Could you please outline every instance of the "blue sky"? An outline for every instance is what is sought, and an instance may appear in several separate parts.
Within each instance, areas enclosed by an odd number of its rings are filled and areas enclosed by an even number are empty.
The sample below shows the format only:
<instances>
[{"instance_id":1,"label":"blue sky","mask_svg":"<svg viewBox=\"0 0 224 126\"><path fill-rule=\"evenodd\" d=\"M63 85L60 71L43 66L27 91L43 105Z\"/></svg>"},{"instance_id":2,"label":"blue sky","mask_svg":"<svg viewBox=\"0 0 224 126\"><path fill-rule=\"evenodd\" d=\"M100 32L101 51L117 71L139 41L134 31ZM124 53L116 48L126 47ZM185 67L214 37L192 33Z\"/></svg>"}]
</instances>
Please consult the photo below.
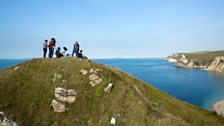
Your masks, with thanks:
<instances>
[{"instance_id":1,"label":"blue sky","mask_svg":"<svg viewBox=\"0 0 224 126\"><path fill-rule=\"evenodd\" d=\"M80 42L81 48L89 58L137 58L164 57L172 53L179 52L187 52L207 50L223 50L224 46L224 0L0 0L0 49L2 53L0 53L0 58L4 59L17 58L30 58L42 56L42 44L45 39L56 38L58 46L64 46L68 47L70 52L76 40Z\"/></svg>"}]
</instances>

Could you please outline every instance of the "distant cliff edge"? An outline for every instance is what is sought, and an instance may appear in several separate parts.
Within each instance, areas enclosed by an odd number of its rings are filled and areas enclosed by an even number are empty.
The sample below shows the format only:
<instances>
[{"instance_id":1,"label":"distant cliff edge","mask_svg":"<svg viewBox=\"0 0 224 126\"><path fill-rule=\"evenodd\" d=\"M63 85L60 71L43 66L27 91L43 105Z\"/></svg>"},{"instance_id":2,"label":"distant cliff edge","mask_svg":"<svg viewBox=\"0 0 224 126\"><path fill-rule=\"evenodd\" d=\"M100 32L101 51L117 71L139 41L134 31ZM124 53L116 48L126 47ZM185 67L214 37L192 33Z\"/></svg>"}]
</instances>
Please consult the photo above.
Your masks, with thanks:
<instances>
[{"instance_id":1,"label":"distant cliff edge","mask_svg":"<svg viewBox=\"0 0 224 126\"><path fill-rule=\"evenodd\" d=\"M195 68L200 69L211 71L222 72L224 72L224 50L222 51L211 51L213 52L206 51L202 52L184 53L179 53L173 54L167 57L168 62L172 62L175 65L179 67Z\"/></svg>"}]
</instances>

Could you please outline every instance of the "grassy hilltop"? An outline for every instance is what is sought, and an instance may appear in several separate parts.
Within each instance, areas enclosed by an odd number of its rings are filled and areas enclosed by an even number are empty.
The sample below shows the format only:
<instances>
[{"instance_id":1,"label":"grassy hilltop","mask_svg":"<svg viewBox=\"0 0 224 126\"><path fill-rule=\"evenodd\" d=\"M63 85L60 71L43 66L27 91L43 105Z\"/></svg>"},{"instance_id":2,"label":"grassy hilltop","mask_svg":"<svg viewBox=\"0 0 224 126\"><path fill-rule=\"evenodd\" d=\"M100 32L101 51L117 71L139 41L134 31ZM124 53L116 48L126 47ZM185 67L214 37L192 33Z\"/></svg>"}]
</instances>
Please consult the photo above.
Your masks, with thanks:
<instances>
[{"instance_id":1,"label":"grassy hilltop","mask_svg":"<svg viewBox=\"0 0 224 126\"><path fill-rule=\"evenodd\" d=\"M8 113L9 117L13 119L17 124L19 126L110 126L110 121L111 117L115 117L117 126L224 126L224 118L215 114L192 105L176 100L147 84L119 70L102 65L80 59L73 58L67 59L61 59L34 59L18 65L20 67L15 70L15 66L4 70L0 70L0 110ZM50 102L54 99L54 89L57 87L72 88L77 90L77 97L75 103L65 105L70 109L65 112L59 113L54 112ZM89 82L88 74L83 76L80 72L81 69L89 70L92 68L98 68L102 70L101 75L103 82L95 87L92 87ZM108 83L113 83L114 86L110 93L103 92ZM60 73L62 78L53 82L54 73Z\"/></svg>"}]
</instances>

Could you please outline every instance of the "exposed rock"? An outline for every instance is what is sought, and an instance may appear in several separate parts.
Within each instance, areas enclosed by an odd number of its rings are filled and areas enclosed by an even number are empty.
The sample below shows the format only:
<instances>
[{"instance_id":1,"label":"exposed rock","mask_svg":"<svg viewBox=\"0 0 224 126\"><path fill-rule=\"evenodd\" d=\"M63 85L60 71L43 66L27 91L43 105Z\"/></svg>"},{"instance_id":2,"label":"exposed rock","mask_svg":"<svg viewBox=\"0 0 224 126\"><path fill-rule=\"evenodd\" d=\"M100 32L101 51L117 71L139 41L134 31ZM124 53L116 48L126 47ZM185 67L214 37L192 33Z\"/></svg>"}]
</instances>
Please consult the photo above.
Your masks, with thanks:
<instances>
[{"instance_id":1,"label":"exposed rock","mask_svg":"<svg viewBox=\"0 0 224 126\"><path fill-rule=\"evenodd\" d=\"M172 58L167 58L168 62L174 63L178 61L177 60Z\"/></svg>"},{"instance_id":2,"label":"exposed rock","mask_svg":"<svg viewBox=\"0 0 224 126\"><path fill-rule=\"evenodd\" d=\"M92 68L90 70L90 74L94 73L95 70Z\"/></svg>"},{"instance_id":3,"label":"exposed rock","mask_svg":"<svg viewBox=\"0 0 224 126\"><path fill-rule=\"evenodd\" d=\"M94 84L95 82L97 86L99 84L103 81L102 78L98 78L100 79L94 80Z\"/></svg>"},{"instance_id":4,"label":"exposed rock","mask_svg":"<svg viewBox=\"0 0 224 126\"><path fill-rule=\"evenodd\" d=\"M83 69L80 71L83 75L85 75L89 72L87 70Z\"/></svg>"},{"instance_id":5,"label":"exposed rock","mask_svg":"<svg viewBox=\"0 0 224 126\"><path fill-rule=\"evenodd\" d=\"M219 101L212 105L212 111L214 111L219 115L223 116L224 118L224 100L220 100L222 101Z\"/></svg>"},{"instance_id":6,"label":"exposed rock","mask_svg":"<svg viewBox=\"0 0 224 126\"><path fill-rule=\"evenodd\" d=\"M111 125L115 125L116 123L116 119L113 117L112 116L110 123Z\"/></svg>"},{"instance_id":7,"label":"exposed rock","mask_svg":"<svg viewBox=\"0 0 224 126\"><path fill-rule=\"evenodd\" d=\"M59 87L58 87L56 88L55 89L55 98L59 101L70 103L71 103L75 102L77 93L74 89L71 89L67 90L63 88Z\"/></svg>"},{"instance_id":8,"label":"exposed rock","mask_svg":"<svg viewBox=\"0 0 224 126\"><path fill-rule=\"evenodd\" d=\"M202 53L207 53L209 55L211 54L207 52L199 52L195 53L190 53L186 55L189 55L189 58L187 59L185 54L179 53L170 55L166 58L168 61L169 62L174 63L176 66L181 67L193 68L206 70L211 71L224 72L224 56L218 56L213 59L212 60L210 55L210 57L206 59L207 58L200 58L200 55L203 54L203 55L201 56L206 55ZM197 55L198 57L198 58L196 57ZM193 55L193 59L192 57ZM211 53L212 55L212 52Z\"/></svg>"},{"instance_id":9,"label":"exposed rock","mask_svg":"<svg viewBox=\"0 0 224 126\"><path fill-rule=\"evenodd\" d=\"M13 121L7 118L7 117L4 112L1 111L0 114L0 126L17 126L17 124Z\"/></svg>"},{"instance_id":10,"label":"exposed rock","mask_svg":"<svg viewBox=\"0 0 224 126\"><path fill-rule=\"evenodd\" d=\"M179 60L182 62L186 64L188 63L188 61L185 55L182 55L181 59Z\"/></svg>"},{"instance_id":11,"label":"exposed rock","mask_svg":"<svg viewBox=\"0 0 224 126\"><path fill-rule=\"evenodd\" d=\"M99 76L95 74L91 74L90 76L89 74L89 78L92 82L92 80L96 80L99 79Z\"/></svg>"},{"instance_id":12,"label":"exposed rock","mask_svg":"<svg viewBox=\"0 0 224 126\"><path fill-rule=\"evenodd\" d=\"M67 110L69 110L65 107L66 106L56 100L55 99L51 101L53 102L51 103L53 107L54 111L59 113L64 112Z\"/></svg>"},{"instance_id":13,"label":"exposed rock","mask_svg":"<svg viewBox=\"0 0 224 126\"><path fill-rule=\"evenodd\" d=\"M16 66L14 69L15 71L19 69L20 67L21 66Z\"/></svg>"},{"instance_id":14,"label":"exposed rock","mask_svg":"<svg viewBox=\"0 0 224 126\"><path fill-rule=\"evenodd\" d=\"M215 59L210 66L208 66L207 70L212 71L224 72L224 56L219 56L221 57L216 57Z\"/></svg>"},{"instance_id":15,"label":"exposed rock","mask_svg":"<svg viewBox=\"0 0 224 126\"><path fill-rule=\"evenodd\" d=\"M108 86L103 90L106 92L110 92L113 87L113 83L109 83Z\"/></svg>"},{"instance_id":16,"label":"exposed rock","mask_svg":"<svg viewBox=\"0 0 224 126\"><path fill-rule=\"evenodd\" d=\"M91 86L93 87L99 84L103 81L100 77L99 79L90 81Z\"/></svg>"},{"instance_id":17,"label":"exposed rock","mask_svg":"<svg viewBox=\"0 0 224 126\"><path fill-rule=\"evenodd\" d=\"M93 87L101 83L102 83L103 79L99 77L96 73L98 71L95 70L90 76L89 74L89 78L91 86Z\"/></svg>"},{"instance_id":18,"label":"exposed rock","mask_svg":"<svg viewBox=\"0 0 224 126\"><path fill-rule=\"evenodd\" d=\"M103 71L100 69L95 69L91 68L90 70L90 74L94 74L92 73L99 75L97 74L101 74L99 73Z\"/></svg>"}]
</instances>

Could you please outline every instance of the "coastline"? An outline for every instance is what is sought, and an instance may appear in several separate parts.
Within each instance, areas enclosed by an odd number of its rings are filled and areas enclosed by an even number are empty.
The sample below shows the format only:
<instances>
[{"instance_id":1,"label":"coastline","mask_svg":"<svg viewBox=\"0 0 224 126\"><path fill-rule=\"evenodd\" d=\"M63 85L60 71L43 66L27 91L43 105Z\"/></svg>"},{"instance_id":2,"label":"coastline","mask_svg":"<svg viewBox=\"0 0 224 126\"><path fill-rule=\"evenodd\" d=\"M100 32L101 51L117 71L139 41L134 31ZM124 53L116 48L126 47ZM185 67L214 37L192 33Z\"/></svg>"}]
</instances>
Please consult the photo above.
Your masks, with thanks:
<instances>
[{"instance_id":1,"label":"coastline","mask_svg":"<svg viewBox=\"0 0 224 126\"><path fill-rule=\"evenodd\" d=\"M173 63L175 66L180 67L189 68L200 69L210 71L219 72L224 73L224 51L219 51L215 52L207 52L189 53L178 53L170 55L166 58L167 61ZM209 56L210 55L212 56Z\"/></svg>"}]
</instances>

